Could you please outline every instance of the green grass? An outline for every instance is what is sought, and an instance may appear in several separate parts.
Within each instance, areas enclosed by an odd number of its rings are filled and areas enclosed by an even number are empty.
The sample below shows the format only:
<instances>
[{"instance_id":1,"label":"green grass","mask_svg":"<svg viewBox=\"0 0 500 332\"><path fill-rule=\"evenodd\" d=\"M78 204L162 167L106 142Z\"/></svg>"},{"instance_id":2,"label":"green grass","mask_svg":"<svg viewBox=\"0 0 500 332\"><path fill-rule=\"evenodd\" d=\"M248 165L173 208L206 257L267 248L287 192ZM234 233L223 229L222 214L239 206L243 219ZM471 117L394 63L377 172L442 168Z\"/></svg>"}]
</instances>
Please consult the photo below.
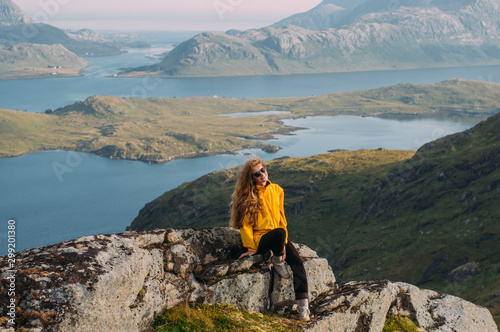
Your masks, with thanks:
<instances>
[{"instance_id":1,"label":"green grass","mask_svg":"<svg viewBox=\"0 0 500 332\"><path fill-rule=\"evenodd\" d=\"M50 115L0 110L0 123L8 123L10 128L0 131L0 155L6 156L19 154L28 150L65 148L118 158L143 160L152 162L167 161L174 158L195 156L199 154L219 153L249 146L267 146L267 144L245 140L240 136L252 136L277 130L281 125L270 120L274 117L251 117L243 122L234 118L220 116L216 115L233 111L253 111L268 110L269 106L262 106L257 102L232 99L200 98L153 98L149 99L96 96L61 109ZM46 125L42 128L35 125L42 122Z\"/></svg>"},{"instance_id":2,"label":"green grass","mask_svg":"<svg viewBox=\"0 0 500 332\"><path fill-rule=\"evenodd\" d=\"M236 182L238 169L233 168L209 174L195 181L186 183L175 189L167 192L144 207L131 225L130 229L147 229L177 227L194 224L198 226L219 226L228 224L230 198ZM311 197L322 193L318 186L330 177L338 178L343 174L357 174L360 170L377 168L389 162L396 162L408 159L414 155L415 151L397 151L361 150L353 151L337 152L305 158L283 158L267 163L271 180L284 188L286 194L285 209L292 219L295 210L306 204Z\"/></svg>"},{"instance_id":3,"label":"green grass","mask_svg":"<svg viewBox=\"0 0 500 332\"><path fill-rule=\"evenodd\" d=\"M224 304L211 305L195 304L190 305L182 304L166 310L163 314L156 317L152 325L154 332L213 332L236 331L287 331L302 331L302 327L304 323L275 314L271 314L249 313Z\"/></svg>"},{"instance_id":4,"label":"green grass","mask_svg":"<svg viewBox=\"0 0 500 332\"><path fill-rule=\"evenodd\" d=\"M424 330L415 325L408 317L400 316L391 316L387 317L384 328L383 328L382 332L424 332Z\"/></svg>"},{"instance_id":5,"label":"green grass","mask_svg":"<svg viewBox=\"0 0 500 332\"><path fill-rule=\"evenodd\" d=\"M152 326L154 332L214 332L237 331L266 331L285 332L302 331L306 323L288 317L272 313L265 314L257 313L250 313L225 304L208 305L204 304L180 304L169 309L154 318ZM407 317L401 316L388 316L384 325L383 332L423 332L423 330L417 326Z\"/></svg>"}]
</instances>

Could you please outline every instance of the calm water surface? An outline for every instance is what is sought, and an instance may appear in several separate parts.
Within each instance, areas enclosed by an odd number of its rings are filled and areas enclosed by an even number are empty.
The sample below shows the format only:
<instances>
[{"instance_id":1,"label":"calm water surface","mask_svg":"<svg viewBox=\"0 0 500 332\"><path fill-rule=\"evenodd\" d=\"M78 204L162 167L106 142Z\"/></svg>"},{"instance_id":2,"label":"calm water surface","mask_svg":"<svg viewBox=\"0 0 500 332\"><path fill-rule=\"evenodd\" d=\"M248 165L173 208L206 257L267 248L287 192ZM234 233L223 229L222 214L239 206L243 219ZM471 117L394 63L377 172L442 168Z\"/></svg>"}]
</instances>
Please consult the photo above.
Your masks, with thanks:
<instances>
[{"instance_id":1,"label":"calm water surface","mask_svg":"<svg viewBox=\"0 0 500 332\"><path fill-rule=\"evenodd\" d=\"M38 112L65 106L80 100L84 100L90 96L103 94L124 97L177 97L200 96L205 97L214 95L237 98L256 98L310 96L330 93L370 89L402 83L427 84L454 78L459 78L488 81L500 83L500 66L444 68L407 70L319 74L260 76L236 77L176 78L113 78L103 77L100 67L94 69L95 76L68 78L32 80L18 80L0 81L0 108Z\"/></svg>"}]
</instances>

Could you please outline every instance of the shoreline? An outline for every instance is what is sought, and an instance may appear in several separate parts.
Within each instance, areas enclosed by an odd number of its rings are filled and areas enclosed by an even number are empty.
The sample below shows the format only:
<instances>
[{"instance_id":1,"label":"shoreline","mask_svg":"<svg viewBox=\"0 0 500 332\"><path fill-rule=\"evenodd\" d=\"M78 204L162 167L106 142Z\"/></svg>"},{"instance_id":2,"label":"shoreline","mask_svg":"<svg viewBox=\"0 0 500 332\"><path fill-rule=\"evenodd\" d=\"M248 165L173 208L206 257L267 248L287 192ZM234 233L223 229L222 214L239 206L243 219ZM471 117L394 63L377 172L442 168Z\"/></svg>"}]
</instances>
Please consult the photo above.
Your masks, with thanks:
<instances>
[{"instance_id":1,"label":"shoreline","mask_svg":"<svg viewBox=\"0 0 500 332\"><path fill-rule=\"evenodd\" d=\"M371 72L392 71L407 71L427 69L448 68L476 68L494 66L500 66L500 63L496 62L491 63L475 64L466 64L460 65L456 64L439 66L403 67L388 67L372 68L348 70L324 71L284 72L280 72L264 74L234 74L212 75L175 75L165 74L164 71L147 71L143 70L124 72L120 72L108 77L113 78L145 78L149 77L158 78L206 78L229 77L247 77L270 76L307 75L314 74L322 75L320 74L355 73Z\"/></svg>"},{"instance_id":2,"label":"shoreline","mask_svg":"<svg viewBox=\"0 0 500 332\"><path fill-rule=\"evenodd\" d=\"M80 77L84 76L83 69L85 68L71 69L36 68L36 70L21 69L15 70L8 70L0 74L0 80L17 80L38 79L57 78Z\"/></svg>"},{"instance_id":3,"label":"shoreline","mask_svg":"<svg viewBox=\"0 0 500 332\"><path fill-rule=\"evenodd\" d=\"M92 154L104 158L120 160L137 161L152 164L163 164L180 159L191 159L226 154L237 154L236 151L251 149L260 149L266 152L277 152L281 147L273 145L267 146L250 145L248 146L242 146L234 149L222 151L211 151L193 152L177 155L170 156L167 158L159 160L146 159L142 158L135 158L118 156L101 154L94 151L84 151L66 147L46 148L39 148L27 150L15 155L4 155L0 156L0 160L21 157L33 153L39 152L62 151Z\"/></svg>"}]
</instances>

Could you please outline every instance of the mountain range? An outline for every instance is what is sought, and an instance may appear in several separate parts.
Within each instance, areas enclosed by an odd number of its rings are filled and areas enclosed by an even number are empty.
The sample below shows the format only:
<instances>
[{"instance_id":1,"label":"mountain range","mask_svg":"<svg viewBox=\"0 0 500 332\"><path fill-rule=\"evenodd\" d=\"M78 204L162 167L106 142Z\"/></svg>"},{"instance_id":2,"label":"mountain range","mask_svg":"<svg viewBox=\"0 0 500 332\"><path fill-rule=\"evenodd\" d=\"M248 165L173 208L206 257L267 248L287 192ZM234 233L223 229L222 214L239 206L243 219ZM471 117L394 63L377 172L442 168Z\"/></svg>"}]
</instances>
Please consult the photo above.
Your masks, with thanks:
<instances>
[{"instance_id":1,"label":"mountain range","mask_svg":"<svg viewBox=\"0 0 500 332\"><path fill-rule=\"evenodd\" d=\"M42 77L47 74L55 73L59 74L64 73L75 75L88 63L81 57L88 56L99 56L117 54L121 53L121 47L128 45L122 41L108 41L103 35L88 29L84 29L77 31L66 31L45 23L38 23L23 11L20 7L10 0L0 0L0 78L37 77ZM48 67L62 68L68 70L49 71ZM135 47L149 46L133 41Z\"/></svg>"},{"instance_id":2,"label":"mountain range","mask_svg":"<svg viewBox=\"0 0 500 332\"><path fill-rule=\"evenodd\" d=\"M61 44L70 51L80 56L119 54L121 52L119 48L102 38L96 38L95 33L89 33L90 30L86 29L82 30L79 37L75 37L78 33L63 30L48 24L37 22L27 14L16 4L10 0L0 0L0 45L6 47L22 43L42 44L49 45ZM86 35L91 37L84 37Z\"/></svg>"},{"instance_id":3,"label":"mountain range","mask_svg":"<svg viewBox=\"0 0 500 332\"><path fill-rule=\"evenodd\" d=\"M177 46L158 65L136 68L135 71L148 71L169 76L219 76L333 72L451 66L493 64L500 64L500 8L496 0L475 0L471 1L453 0L402 0L398 1L384 0L372 0L366 1L353 8L348 9L335 5L336 1L327 0L307 12L294 15L268 27L244 31L230 30L225 33L207 32L199 34Z\"/></svg>"},{"instance_id":4,"label":"mountain range","mask_svg":"<svg viewBox=\"0 0 500 332\"><path fill-rule=\"evenodd\" d=\"M500 319L500 281L498 277L500 250L500 211L497 207L500 197L500 112L468 130L423 145L417 152L407 151L366 150L337 152L305 158L283 158L267 163L271 180L285 188L285 208L291 240L306 244L328 259L333 268L338 280L388 279L405 281L438 291L457 295L489 308L498 323ZM229 216L229 203L239 169L233 169L212 173L167 192L145 206L130 226L131 230L192 226L205 226L227 225Z\"/></svg>"}]
</instances>

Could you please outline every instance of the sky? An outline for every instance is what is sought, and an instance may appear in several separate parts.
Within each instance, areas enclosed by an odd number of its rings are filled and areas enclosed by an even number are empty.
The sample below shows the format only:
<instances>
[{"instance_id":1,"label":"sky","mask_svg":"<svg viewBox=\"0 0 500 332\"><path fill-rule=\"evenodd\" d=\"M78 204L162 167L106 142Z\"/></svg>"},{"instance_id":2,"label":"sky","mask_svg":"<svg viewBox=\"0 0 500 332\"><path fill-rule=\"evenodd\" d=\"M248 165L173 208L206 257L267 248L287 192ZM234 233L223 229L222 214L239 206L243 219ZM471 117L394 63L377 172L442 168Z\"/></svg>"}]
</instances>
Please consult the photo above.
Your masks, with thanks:
<instances>
[{"instance_id":1,"label":"sky","mask_svg":"<svg viewBox=\"0 0 500 332\"><path fill-rule=\"evenodd\" d=\"M63 29L78 29L87 28L95 30L120 30L124 31L139 30L187 30L198 31L202 30L223 31L230 29L237 29L244 30L252 28L258 28L269 25L291 15L309 10L323 1L319 0L139 0L121 0L117 1L105 0L12 0L25 12L39 22L50 24Z\"/></svg>"}]
</instances>

